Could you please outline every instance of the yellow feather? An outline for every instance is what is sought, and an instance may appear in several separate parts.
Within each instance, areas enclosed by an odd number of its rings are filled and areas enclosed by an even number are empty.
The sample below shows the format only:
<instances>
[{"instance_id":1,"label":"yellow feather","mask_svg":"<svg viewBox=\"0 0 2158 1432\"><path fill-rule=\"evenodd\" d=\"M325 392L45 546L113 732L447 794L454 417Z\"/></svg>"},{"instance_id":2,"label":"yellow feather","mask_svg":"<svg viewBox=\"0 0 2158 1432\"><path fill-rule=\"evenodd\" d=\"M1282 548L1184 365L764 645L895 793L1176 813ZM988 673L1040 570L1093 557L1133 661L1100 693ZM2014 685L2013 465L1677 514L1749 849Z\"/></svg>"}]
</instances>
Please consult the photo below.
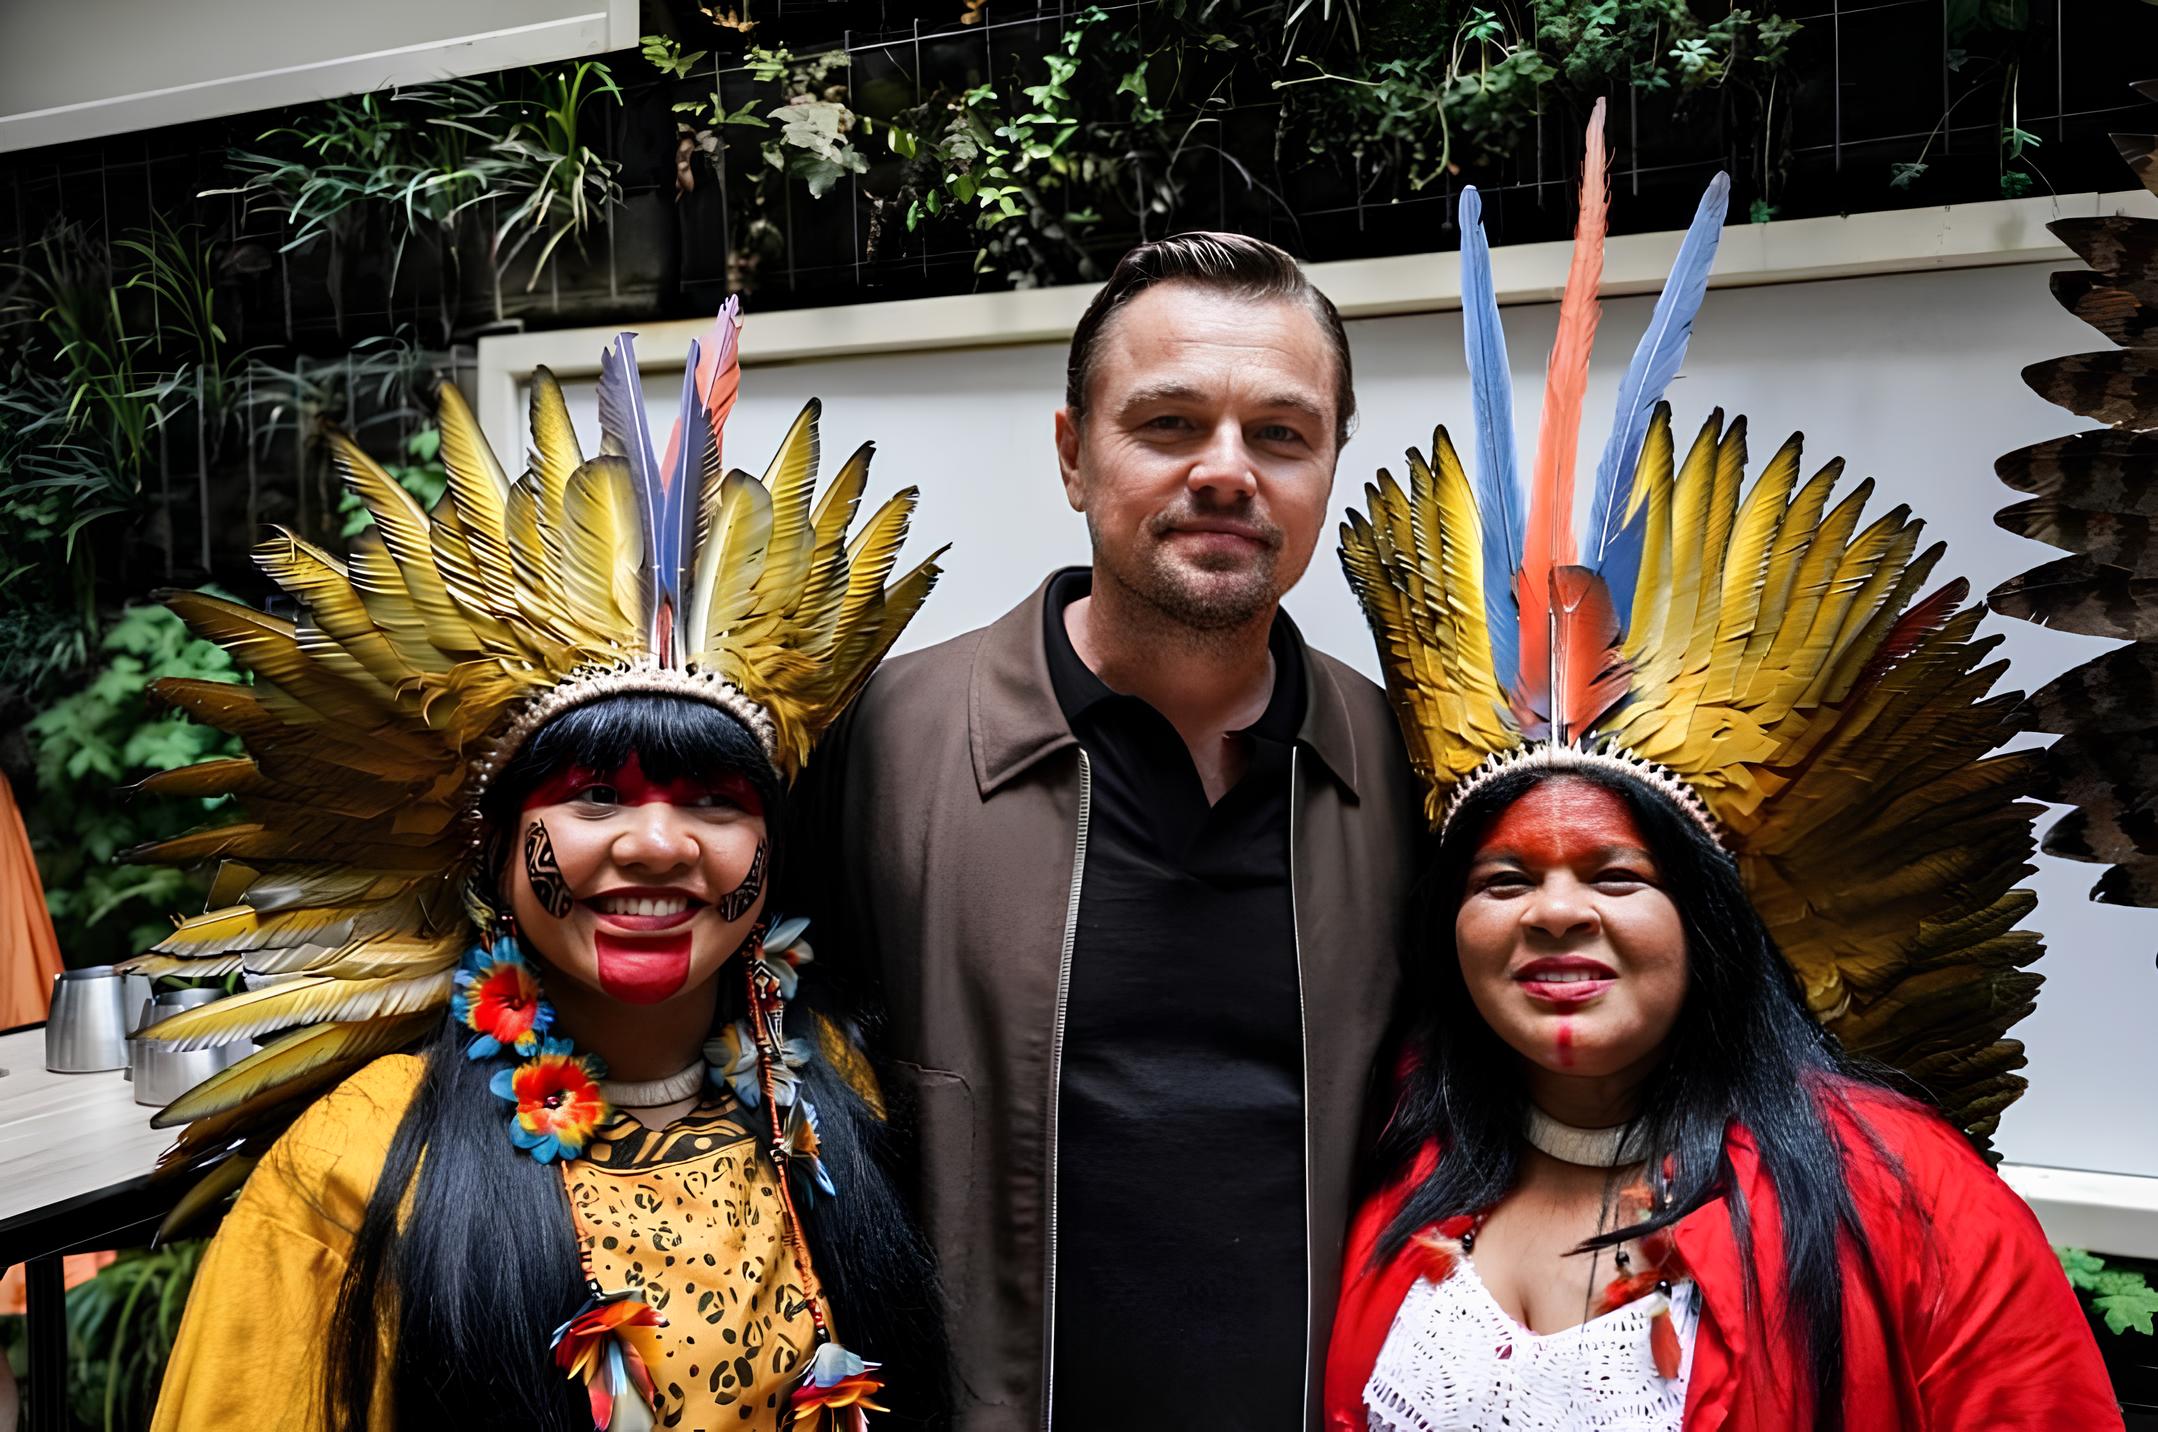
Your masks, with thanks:
<instances>
[{"instance_id":1,"label":"yellow feather","mask_svg":"<svg viewBox=\"0 0 2158 1432\"><path fill-rule=\"evenodd\" d=\"M366 1062L431 1032L440 1018L430 1010L383 1021L321 1023L267 1045L191 1088L150 1120L153 1127L166 1128L237 1110L252 1104L277 1102L322 1085L315 1076L326 1067L343 1068Z\"/></svg>"},{"instance_id":2,"label":"yellow feather","mask_svg":"<svg viewBox=\"0 0 2158 1432\"><path fill-rule=\"evenodd\" d=\"M708 662L721 642L727 641L754 612L753 596L765 569L773 520L772 502L766 487L740 471L730 473L722 485L714 526L701 548L693 581L687 646L700 662Z\"/></svg>"},{"instance_id":3,"label":"yellow feather","mask_svg":"<svg viewBox=\"0 0 2158 1432\"><path fill-rule=\"evenodd\" d=\"M453 660L430 640L429 630L378 530L368 530L355 539L347 564L351 582L372 621L408 667L420 674L439 674L448 670Z\"/></svg>"},{"instance_id":4,"label":"yellow feather","mask_svg":"<svg viewBox=\"0 0 2158 1432\"><path fill-rule=\"evenodd\" d=\"M563 580L565 601L581 626L624 650L635 648L644 630L640 576L644 542L638 506L627 459L605 454L582 463L571 479L565 504Z\"/></svg>"},{"instance_id":5,"label":"yellow feather","mask_svg":"<svg viewBox=\"0 0 2158 1432\"><path fill-rule=\"evenodd\" d=\"M1704 700L1728 701L1738 693L1741 668L1760 610L1771 545L1778 533L1799 472L1800 439L1794 434L1773 457L1743 501L1724 564L1716 643L1708 679L1704 682Z\"/></svg>"},{"instance_id":6,"label":"yellow feather","mask_svg":"<svg viewBox=\"0 0 2158 1432\"><path fill-rule=\"evenodd\" d=\"M1759 606L1735 677L1739 691L1749 689L1780 630L1783 616L1797 582L1803 558L1819 526L1835 482L1844 467L1839 458L1832 461L1805 482L1782 515L1777 535L1765 563Z\"/></svg>"},{"instance_id":7,"label":"yellow feather","mask_svg":"<svg viewBox=\"0 0 2158 1432\"><path fill-rule=\"evenodd\" d=\"M758 613L784 613L792 611L807 573L812 539L811 501L820 449L817 427L822 403L811 398L790 427L762 480L771 499L772 525L763 570L756 583Z\"/></svg>"},{"instance_id":8,"label":"yellow feather","mask_svg":"<svg viewBox=\"0 0 2158 1432\"><path fill-rule=\"evenodd\" d=\"M452 600L437 566L428 519L412 496L341 433L332 432L329 441L349 487L368 508L431 644L454 660L474 655L481 649L468 613Z\"/></svg>"},{"instance_id":9,"label":"yellow feather","mask_svg":"<svg viewBox=\"0 0 2158 1432\"><path fill-rule=\"evenodd\" d=\"M138 1037L159 1041L180 1052L208 1048L302 1024L374 1020L435 1008L448 1000L451 987L451 971L447 969L414 977L351 980L319 976L303 976L185 1010L142 1030Z\"/></svg>"},{"instance_id":10,"label":"yellow feather","mask_svg":"<svg viewBox=\"0 0 2158 1432\"><path fill-rule=\"evenodd\" d=\"M538 517L554 563L560 560L559 535L564 525L567 493L571 478L584 459L559 383L548 369L539 366L533 373L529 418L534 448L528 460L538 500Z\"/></svg>"},{"instance_id":11,"label":"yellow feather","mask_svg":"<svg viewBox=\"0 0 2158 1432\"><path fill-rule=\"evenodd\" d=\"M259 1161L260 1154L234 1153L211 1166L174 1204L161 1221L154 1241L161 1245L188 1234L196 1223L242 1186Z\"/></svg>"}]
</instances>

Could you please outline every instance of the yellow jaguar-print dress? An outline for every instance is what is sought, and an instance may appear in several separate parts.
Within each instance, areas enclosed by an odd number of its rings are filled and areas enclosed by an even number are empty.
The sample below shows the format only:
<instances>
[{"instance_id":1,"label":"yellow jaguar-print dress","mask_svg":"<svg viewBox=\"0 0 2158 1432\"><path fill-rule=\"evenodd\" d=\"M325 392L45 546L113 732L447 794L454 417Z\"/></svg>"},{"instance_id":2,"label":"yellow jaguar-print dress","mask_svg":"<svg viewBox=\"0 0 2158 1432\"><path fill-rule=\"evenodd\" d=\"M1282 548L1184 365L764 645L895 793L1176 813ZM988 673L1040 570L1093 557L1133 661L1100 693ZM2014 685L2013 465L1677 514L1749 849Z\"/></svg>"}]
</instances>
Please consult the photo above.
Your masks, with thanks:
<instances>
[{"instance_id":1,"label":"yellow jaguar-print dress","mask_svg":"<svg viewBox=\"0 0 2158 1432\"><path fill-rule=\"evenodd\" d=\"M620 1115L564 1173L594 1275L607 1290L637 1287L666 1320L654 1373L659 1427L779 1432L788 1398L814 1344L813 1326L783 1240L779 1189L747 1119L729 1094L708 1091L698 1108L666 1129L654 1132ZM349 1249L398 1122L419 1084L422 1060L402 1055L377 1060L309 1109L265 1156L227 1217L203 1262L167 1370L153 1426L160 1432L223 1432L230 1428L311 1429L327 1426L320 1400L325 1333ZM387 1400L378 1396L375 1426L388 1428Z\"/></svg>"}]
</instances>

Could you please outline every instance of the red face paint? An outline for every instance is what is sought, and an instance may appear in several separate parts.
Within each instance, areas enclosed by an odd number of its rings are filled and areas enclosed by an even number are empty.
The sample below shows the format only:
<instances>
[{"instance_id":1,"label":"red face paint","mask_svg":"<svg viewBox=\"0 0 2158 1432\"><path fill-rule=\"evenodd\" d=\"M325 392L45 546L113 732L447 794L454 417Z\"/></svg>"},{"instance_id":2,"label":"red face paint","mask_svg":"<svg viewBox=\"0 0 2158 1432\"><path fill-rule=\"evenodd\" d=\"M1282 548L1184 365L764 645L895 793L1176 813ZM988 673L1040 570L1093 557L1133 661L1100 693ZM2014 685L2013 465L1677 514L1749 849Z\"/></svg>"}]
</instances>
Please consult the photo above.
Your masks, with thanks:
<instances>
[{"instance_id":1,"label":"red face paint","mask_svg":"<svg viewBox=\"0 0 2158 1432\"><path fill-rule=\"evenodd\" d=\"M1559 1022L1555 1038L1555 1052L1557 1061L1562 1068L1571 1068L1575 1065L1574 1036L1571 1019L1562 1018Z\"/></svg>"},{"instance_id":2,"label":"red face paint","mask_svg":"<svg viewBox=\"0 0 2158 1432\"><path fill-rule=\"evenodd\" d=\"M673 996L685 984L690 970L692 939L688 931L662 940L620 938L600 930L594 937L599 981L608 996L632 1004L656 1004Z\"/></svg>"},{"instance_id":3,"label":"red face paint","mask_svg":"<svg viewBox=\"0 0 2158 1432\"><path fill-rule=\"evenodd\" d=\"M1584 866L1604 863L1615 850L1646 852L1647 843L1623 798L1608 788L1587 780L1561 777L1543 781L1507 808L1490 827L1476 853L1476 860L1506 858L1533 874L1566 867L1582 874Z\"/></svg>"},{"instance_id":4,"label":"red face paint","mask_svg":"<svg viewBox=\"0 0 2158 1432\"><path fill-rule=\"evenodd\" d=\"M1539 883L1562 871L1581 881L1591 881L1615 860L1644 865L1646 843L1625 800L1606 787L1584 780L1559 778L1540 783L1503 812L1487 833L1475 858L1513 868ZM1582 953L1555 951L1516 965L1509 973L1517 988L1543 1010L1563 1015L1585 1008L1610 991L1619 973L1605 960ZM1554 1032L1554 1056L1562 1066L1574 1063L1574 1032L1569 1019L1562 1018Z\"/></svg>"},{"instance_id":5,"label":"red face paint","mask_svg":"<svg viewBox=\"0 0 2158 1432\"><path fill-rule=\"evenodd\" d=\"M709 778L680 777L666 782L654 782L643 773L638 755L633 751L621 767L611 772L596 772L576 765L555 774L532 791L524 800L522 810L564 803L595 787L611 788L616 803L628 806L655 803L689 806L715 802L732 805L751 815L763 815L762 803L750 782L737 772L724 772Z\"/></svg>"}]
</instances>

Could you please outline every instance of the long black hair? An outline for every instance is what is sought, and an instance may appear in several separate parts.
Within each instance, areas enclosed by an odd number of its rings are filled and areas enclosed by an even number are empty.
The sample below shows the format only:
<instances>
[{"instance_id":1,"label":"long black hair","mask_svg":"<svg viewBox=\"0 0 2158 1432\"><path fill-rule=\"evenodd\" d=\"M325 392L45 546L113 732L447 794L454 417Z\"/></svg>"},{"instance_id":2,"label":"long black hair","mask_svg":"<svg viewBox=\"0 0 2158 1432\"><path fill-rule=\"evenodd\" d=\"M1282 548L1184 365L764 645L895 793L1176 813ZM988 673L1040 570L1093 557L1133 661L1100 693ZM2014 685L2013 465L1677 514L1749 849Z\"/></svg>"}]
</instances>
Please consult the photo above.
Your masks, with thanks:
<instances>
[{"instance_id":1,"label":"long black hair","mask_svg":"<svg viewBox=\"0 0 2158 1432\"><path fill-rule=\"evenodd\" d=\"M385 1392L398 1427L527 1428L537 1432L587 1432L591 1414L583 1392L552 1361L549 1338L586 1297L563 1175L511 1146L489 1079L509 1058L467 1059L465 1030L447 1020L423 1050L425 1074L395 1133L357 1232L329 1328L325 1392L333 1427L368 1428L378 1391ZM944 1347L932 1266L887 1172L882 1121L862 1094L822 1058L799 1071L819 1115L822 1156L841 1192L803 1211L804 1230L839 1331L853 1351L888 1364L893 1405L912 1421L935 1418L944 1382ZM784 852L784 785L747 728L715 707L692 699L639 695L609 698L573 709L542 728L498 775L482 811L491 830L509 831L523 797L561 769L618 769L633 752L653 781L734 773L746 778L762 798L775 877ZM853 1012L820 1007L813 964L789 1007L789 1033L815 1041L818 1019L858 1043ZM732 970L721 973L719 1024L738 1017L744 1002ZM390 1366L379 1366L383 1325L396 1329Z\"/></svg>"},{"instance_id":2,"label":"long black hair","mask_svg":"<svg viewBox=\"0 0 2158 1432\"><path fill-rule=\"evenodd\" d=\"M1850 1060L1808 1012L1787 962L1747 896L1732 857L1664 795L1617 772L1583 766L1568 770L1518 769L1493 778L1466 797L1438 844L1424 892L1423 936L1413 944L1405 973L1409 1073L1377 1150L1380 1171L1397 1177L1432 1140L1445 1154L1381 1236L1377 1259L1389 1260L1419 1231L1442 1219L1491 1209L1516 1186L1528 1096L1518 1057L1483 1020L1469 995L1455 945L1454 924L1477 848L1498 816L1545 779L1583 779L1613 792L1630 810L1684 925L1688 991L1657 1068L1645 1081L1634 1123L1644 1137L1648 1169L1665 1171L1659 1208L1642 1221L1584 1241L1582 1250L1613 1246L1669 1226L1722 1195L1746 1269L1746 1306L1782 1308L1781 1327L1811 1374L1815 1426L1841 1426L1843 1271L1838 1258L1847 1243L1870 1269L1841 1145L1829 1127L1826 1108L1875 1074ZM1755 1266L1749 1213L1726 1152L1727 1130L1734 1124L1751 1136L1781 1216L1784 1275L1775 1303L1764 1303ZM1900 1177L1885 1149L1873 1151Z\"/></svg>"}]
</instances>

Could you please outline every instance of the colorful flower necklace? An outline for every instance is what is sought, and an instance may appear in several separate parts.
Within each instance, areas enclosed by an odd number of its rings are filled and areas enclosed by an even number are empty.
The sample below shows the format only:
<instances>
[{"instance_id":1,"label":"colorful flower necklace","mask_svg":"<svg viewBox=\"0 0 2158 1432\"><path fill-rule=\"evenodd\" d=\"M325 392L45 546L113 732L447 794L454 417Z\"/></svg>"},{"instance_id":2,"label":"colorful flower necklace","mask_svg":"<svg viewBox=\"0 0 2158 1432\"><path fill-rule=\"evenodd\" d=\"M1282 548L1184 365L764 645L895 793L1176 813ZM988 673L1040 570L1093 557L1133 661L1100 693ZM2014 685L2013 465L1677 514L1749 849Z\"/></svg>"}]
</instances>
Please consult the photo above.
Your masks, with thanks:
<instances>
[{"instance_id":1,"label":"colorful flower necklace","mask_svg":"<svg viewBox=\"0 0 2158 1432\"><path fill-rule=\"evenodd\" d=\"M813 1041L785 1036L785 1004L796 992L800 968L812 959L803 918L750 932L745 963L750 1014L723 1029L704 1046L707 1080L767 1114L785 1221L784 1236L816 1331L817 1347L793 1395L790 1428L808 1432L861 1432L882 1388L878 1365L849 1352L835 1339L794 1201L797 1178L804 1200L836 1196L837 1187L821 1157L818 1113L802 1086L801 1071L815 1055ZM556 1015L511 932L469 950L455 979L452 1016L474 1035L465 1052L474 1061L508 1051L519 1061L491 1078L490 1091L511 1106L508 1130L513 1145L542 1164L576 1160L616 1112L605 1091L606 1067L595 1055L577 1053L568 1040L549 1036ZM605 1291L591 1272L588 1237L579 1236L588 1300L552 1337L557 1366L586 1385L595 1432L650 1426L657 1330L666 1320L634 1289Z\"/></svg>"}]
</instances>

